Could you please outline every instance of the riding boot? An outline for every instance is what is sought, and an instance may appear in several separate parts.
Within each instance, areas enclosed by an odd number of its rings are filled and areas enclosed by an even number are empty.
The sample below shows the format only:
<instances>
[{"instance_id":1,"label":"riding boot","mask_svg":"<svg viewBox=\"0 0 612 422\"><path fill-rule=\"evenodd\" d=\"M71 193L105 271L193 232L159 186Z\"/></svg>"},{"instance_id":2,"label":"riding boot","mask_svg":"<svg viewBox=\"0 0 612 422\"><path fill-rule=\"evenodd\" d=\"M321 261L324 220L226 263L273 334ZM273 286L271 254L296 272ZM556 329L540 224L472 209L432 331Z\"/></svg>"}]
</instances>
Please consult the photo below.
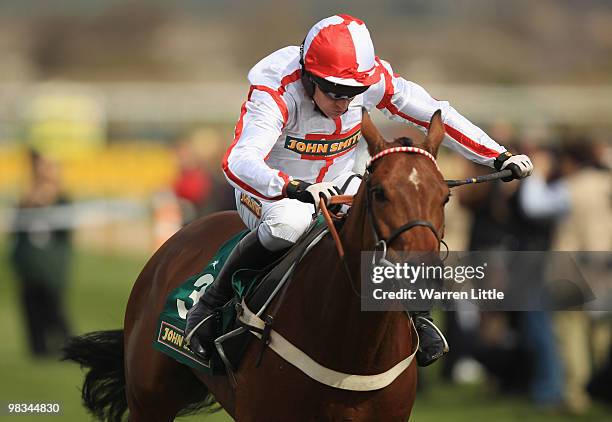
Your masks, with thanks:
<instances>
[{"instance_id":1,"label":"riding boot","mask_svg":"<svg viewBox=\"0 0 612 422\"><path fill-rule=\"evenodd\" d=\"M430 311L416 311L410 313L413 319L415 327L419 336L419 347L416 356L418 366L425 367L431 364L448 352L449 348L448 344L444 336L434 323Z\"/></svg>"},{"instance_id":2,"label":"riding boot","mask_svg":"<svg viewBox=\"0 0 612 422\"><path fill-rule=\"evenodd\" d=\"M257 230L253 230L241 240L231 252L214 282L209 286L196 304L190 308L187 314L187 320L185 329L187 346L198 356L205 360L209 360L212 352L212 343L216 337L220 315L218 309L227 303L233 297L232 276L238 269L245 268L256 270L261 269L271 262L274 257L278 256L279 252L267 250L259 240Z\"/></svg>"}]
</instances>

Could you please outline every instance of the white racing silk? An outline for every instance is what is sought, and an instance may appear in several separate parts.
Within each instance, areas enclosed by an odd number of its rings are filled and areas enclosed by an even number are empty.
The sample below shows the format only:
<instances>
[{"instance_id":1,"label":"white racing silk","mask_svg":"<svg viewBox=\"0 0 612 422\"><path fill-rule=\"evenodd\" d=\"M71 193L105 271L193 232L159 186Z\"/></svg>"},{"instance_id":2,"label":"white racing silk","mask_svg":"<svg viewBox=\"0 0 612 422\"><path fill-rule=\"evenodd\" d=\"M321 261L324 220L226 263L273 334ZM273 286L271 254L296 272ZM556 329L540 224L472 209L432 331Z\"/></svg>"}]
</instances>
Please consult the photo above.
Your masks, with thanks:
<instances>
[{"instance_id":1,"label":"white racing silk","mask_svg":"<svg viewBox=\"0 0 612 422\"><path fill-rule=\"evenodd\" d=\"M236 126L234 139L223 160L223 170L228 181L237 189L265 201L275 201L283 198L283 188L288 181L294 178L312 183L332 180L352 170L356 156L356 147L361 138L362 107L369 111L378 107L389 119L414 125L425 131L434 112L440 108L446 132L444 144L475 162L493 167L493 159L506 150L457 112L448 102L434 99L422 87L395 74L387 62L377 59L377 71L382 73L380 81L352 101L346 113L335 119L330 119L317 110L312 99L307 95L302 85L299 46L289 46L272 53L254 66L248 75L251 86L247 100L242 106L240 117Z\"/></svg>"}]
</instances>

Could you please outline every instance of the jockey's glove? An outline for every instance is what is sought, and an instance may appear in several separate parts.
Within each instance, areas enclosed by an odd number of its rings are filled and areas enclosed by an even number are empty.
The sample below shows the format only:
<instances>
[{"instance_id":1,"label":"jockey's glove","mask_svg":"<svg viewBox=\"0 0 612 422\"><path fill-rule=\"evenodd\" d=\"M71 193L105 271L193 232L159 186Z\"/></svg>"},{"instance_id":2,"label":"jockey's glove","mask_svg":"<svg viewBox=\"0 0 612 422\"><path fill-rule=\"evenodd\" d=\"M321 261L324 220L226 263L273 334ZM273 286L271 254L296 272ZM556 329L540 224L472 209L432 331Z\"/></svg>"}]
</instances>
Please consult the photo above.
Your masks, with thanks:
<instances>
[{"instance_id":1,"label":"jockey's glove","mask_svg":"<svg viewBox=\"0 0 612 422\"><path fill-rule=\"evenodd\" d=\"M533 169L533 165L529 157L525 155L514 155L506 151L498 156L495 160L494 163L495 168L499 171L506 169L512 170L512 175L501 179L506 182L516 179L521 179L531 175Z\"/></svg>"},{"instance_id":2,"label":"jockey's glove","mask_svg":"<svg viewBox=\"0 0 612 422\"><path fill-rule=\"evenodd\" d=\"M332 196L340 194L340 190L330 182L322 182L313 184L300 180L296 179L287 183L285 187L285 197L292 199L296 199L302 202L315 204L316 207L319 203L319 199L323 199L328 206L329 204L329 200Z\"/></svg>"}]
</instances>

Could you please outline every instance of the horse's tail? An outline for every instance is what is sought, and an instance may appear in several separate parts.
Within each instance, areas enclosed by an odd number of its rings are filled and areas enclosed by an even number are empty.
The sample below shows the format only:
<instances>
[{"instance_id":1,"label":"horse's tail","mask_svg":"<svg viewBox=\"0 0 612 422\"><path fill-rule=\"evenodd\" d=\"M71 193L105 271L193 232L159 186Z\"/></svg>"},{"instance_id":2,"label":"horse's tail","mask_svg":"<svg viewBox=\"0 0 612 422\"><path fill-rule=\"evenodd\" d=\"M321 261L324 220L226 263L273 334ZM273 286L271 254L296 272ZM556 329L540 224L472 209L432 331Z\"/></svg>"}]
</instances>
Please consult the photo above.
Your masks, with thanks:
<instances>
[{"instance_id":1,"label":"horse's tail","mask_svg":"<svg viewBox=\"0 0 612 422\"><path fill-rule=\"evenodd\" d=\"M74 361L84 368L88 368L82 388L82 401L86 408L99 420L111 422L121 422L128 408L125 387L126 387L124 365L124 335L123 330L110 330L93 332L69 339L64 347L62 360ZM177 416L186 416L198 413L204 410L212 413L221 409L204 384L197 383L183 409L178 412Z\"/></svg>"},{"instance_id":2,"label":"horse's tail","mask_svg":"<svg viewBox=\"0 0 612 422\"><path fill-rule=\"evenodd\" d=\"M71 360L88 369L82 389L82 399L85 406L99 420L114 422L120 422L128 406L125 391L124 352L124 339L123 330L93 332L77 337L70 338L63 349L63 360Z\"/></svg>"}]
</instances>

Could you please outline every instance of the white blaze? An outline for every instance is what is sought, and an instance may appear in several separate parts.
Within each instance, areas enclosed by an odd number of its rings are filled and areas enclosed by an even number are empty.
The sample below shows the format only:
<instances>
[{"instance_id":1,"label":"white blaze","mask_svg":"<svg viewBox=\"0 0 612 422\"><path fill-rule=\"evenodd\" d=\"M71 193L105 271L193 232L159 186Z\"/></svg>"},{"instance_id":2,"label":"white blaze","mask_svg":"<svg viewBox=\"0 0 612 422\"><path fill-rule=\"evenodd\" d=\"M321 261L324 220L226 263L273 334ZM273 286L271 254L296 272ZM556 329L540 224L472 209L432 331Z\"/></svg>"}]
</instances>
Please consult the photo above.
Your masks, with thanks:
<instances>
[{"instance_id":1,"label":"white blaze","mask_svg":"<svg viewBox=\"0 0 612 422\"><path fill-rule=\"evenodd\" d=\"M417 168L413 168L409 176L409 181L414 184L414 185L418 192L418 189L419 191L420 179L418 173L416 169Z\"/></svg>"}]
</instances>

